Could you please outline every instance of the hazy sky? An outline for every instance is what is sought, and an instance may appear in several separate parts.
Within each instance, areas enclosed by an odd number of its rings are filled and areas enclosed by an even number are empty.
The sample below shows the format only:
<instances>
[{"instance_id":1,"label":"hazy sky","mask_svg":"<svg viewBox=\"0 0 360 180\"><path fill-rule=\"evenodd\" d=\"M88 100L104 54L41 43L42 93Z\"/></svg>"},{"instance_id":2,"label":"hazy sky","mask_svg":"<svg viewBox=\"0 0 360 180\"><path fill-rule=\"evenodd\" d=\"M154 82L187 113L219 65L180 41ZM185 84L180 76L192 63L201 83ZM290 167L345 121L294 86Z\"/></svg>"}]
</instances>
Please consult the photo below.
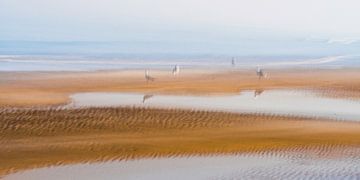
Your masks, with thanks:
<instances>
[{"instance_id":1,"label":"hazy sky","mask_svg":"<svg viewBox=\"0 0 360 180\"><path fill-rule=\"evenodd\" d=\"M285 38L289 37L318 38L327 38L332 42L341 42L350 43L360 38L360 1L356 0L0 0L0 40L26 40L49 41L130 41L157 40L170 40L180 41L184 40L205 41L212 38L224 40L228 39L255 38Z\"/></svg>"}]
</instances>

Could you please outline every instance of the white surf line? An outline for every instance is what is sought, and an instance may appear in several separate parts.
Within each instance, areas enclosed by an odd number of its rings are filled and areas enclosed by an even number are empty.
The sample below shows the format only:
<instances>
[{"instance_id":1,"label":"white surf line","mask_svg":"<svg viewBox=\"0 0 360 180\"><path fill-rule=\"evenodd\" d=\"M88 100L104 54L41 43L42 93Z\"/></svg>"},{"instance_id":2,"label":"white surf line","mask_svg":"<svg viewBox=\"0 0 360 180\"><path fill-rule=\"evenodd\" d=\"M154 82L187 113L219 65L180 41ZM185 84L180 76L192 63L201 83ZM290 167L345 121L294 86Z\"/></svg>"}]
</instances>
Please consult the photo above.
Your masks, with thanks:
<instances>
[{"instance_id":1,"label":"white surf line","mask_svg":"<svg viewBox=\"0 0 360 180\"><path fill-rule=\"evenodd\" d=\"M287 66L304 65L318 65L330 63L334 62L343 61L348 57L351 57L348 55L343 55L341 56L331 56L319 58L313 59L307 59L298 61L294 61L278 62L264 63L263 66Z\"/></svg>"}]
</instances>

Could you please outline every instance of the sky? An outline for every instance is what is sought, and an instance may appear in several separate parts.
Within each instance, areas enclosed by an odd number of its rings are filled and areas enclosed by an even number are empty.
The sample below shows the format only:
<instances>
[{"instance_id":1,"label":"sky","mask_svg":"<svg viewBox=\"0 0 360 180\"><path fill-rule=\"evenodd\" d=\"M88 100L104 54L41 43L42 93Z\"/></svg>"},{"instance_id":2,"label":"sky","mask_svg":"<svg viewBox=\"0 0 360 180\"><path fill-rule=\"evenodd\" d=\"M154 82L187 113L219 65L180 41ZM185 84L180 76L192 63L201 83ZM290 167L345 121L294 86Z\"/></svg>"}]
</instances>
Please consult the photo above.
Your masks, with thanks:
<instances>
[{"instance_id":1,"label":"sky","mask_svg":"<svg viewBox=\"0 0 360 180\"><path fill-rule=\"evenodd\" d=\"M330 44L341 44L346 45L360 42L360 1L356 0L60 0L0 0L0 40L5 41L76 41L129 42L133 43L146 42L155 42L165 44L169 42L175 43L219 44L213 48L220 47L223 43L256 42L300 40L305 41L323 41Z\"/></svg>"}]
</instances>

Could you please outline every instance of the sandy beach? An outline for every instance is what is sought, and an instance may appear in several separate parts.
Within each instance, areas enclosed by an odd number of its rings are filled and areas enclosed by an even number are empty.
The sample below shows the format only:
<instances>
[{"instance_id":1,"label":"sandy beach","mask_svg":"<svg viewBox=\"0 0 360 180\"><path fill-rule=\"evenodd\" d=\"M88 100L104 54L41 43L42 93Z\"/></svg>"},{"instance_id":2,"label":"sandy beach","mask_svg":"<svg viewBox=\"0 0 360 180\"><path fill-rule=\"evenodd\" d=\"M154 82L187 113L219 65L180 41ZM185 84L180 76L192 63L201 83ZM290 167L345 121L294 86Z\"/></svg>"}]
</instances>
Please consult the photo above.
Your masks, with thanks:
<instances>
[{"instance_id":1,"label":"sandy beach","mask_svg":"<svg viewBox=\"0 0 360 180\"><path fill-rule=\"evenodd\" d=\"M84 72L0 72L0 106L16 106L21 107L28 106L61 105L70 102L69 95L79 92L134 92L168 94L186 94L205 95L231 93L238 93L242 90L290 88L303 88L320 90L319 95L335 97L360 98L360 71L357 69L333 69L311 70L299 69L287 70L284 69L280 70L268 70L269 78L265 79L259 80L254 71L246 70L234 70L230 71L210 70L185 70L178 76L173 76L170 71L154 70L149 72L155 79L155 81L147 83L144 77L144 70L138 70L106 71Z\"/></svg>"},{"instance_id":2,"label":"sandy beach","mask_svg":"<svg viewBox=\"0 0 360 180\"><path fill-rule=\"evenodd\" d=\"M356 122L337 121L291 116L270 115L254 113L233 113L216 111L122 107L61 108L60 106L71 102L70 95L80 92L136 92L156 94L187 95L207 95L232 94L251 89L312 89L317 96L352 99L357 100L360 96L360 72L356 69L316 70L268 70L269 78L259 80L255 73L249 70L216 71L210 70L184 70L180 76L173 76L170 71L149 71L156 81L146 82L143 70L82 72L2 72L0 76L0 128L0 174L7 174L23 170L52 165L115 160L177 156L220 154L254 153L289 150L300 151L306 149L318 148L325 153L334 148L356 147L360 145L360 124Z\"/></svg>"},{"instance_id":3,"label":"sandy beach","mask_svg":"<svg viewBox=\"0 0 360 180\"><path fill-rule=\"evenodd\" d=\"M357 20L360 15L360 1L333 1L240 0L207 1L203 0L135 0L90 0L56 1L34 0L0 0L0 180L37 180L41 179L62 180L74 179L99 180L231 180L235 179L256 180L295 180L312 179L321 180L360 179L360 24Z\"/></svg>"},{"instance_id":4,"label":"sandy beach","mask_svg":"<svg viewBox=\"0 0 360 180\"><path fill-rule=\"evenodd\" d=\"M129 159L145 157L176 156L216 154L249 152L253 153L286 150L298 150L316 148L321 148L325 153L335 147L351 147L360 145L360 123L340 122L308 119L297 117L269 116L254 114L240 114L200 111L124 108L87 108L70 110L62 109L38 110L3 110L0 114L2 118L0 122L1 131L0 164L0 173L4 174L20 170L51 165L112 160L117 159Z\"/></svg>"}]
</instances>

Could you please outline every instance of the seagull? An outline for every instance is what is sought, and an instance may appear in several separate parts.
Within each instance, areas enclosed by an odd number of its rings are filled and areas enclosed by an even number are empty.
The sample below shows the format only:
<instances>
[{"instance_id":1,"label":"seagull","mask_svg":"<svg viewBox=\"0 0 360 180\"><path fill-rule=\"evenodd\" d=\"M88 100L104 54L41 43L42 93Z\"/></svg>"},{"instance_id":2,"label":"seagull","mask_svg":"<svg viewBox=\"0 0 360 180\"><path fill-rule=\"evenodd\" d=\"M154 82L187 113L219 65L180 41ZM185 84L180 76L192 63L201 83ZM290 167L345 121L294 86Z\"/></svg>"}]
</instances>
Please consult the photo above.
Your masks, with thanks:
<instances>
[{"instance_id":1,"label":"seagull","mask_svg":"<svg viewBox=\"0 0 360 180\"><path fill-rule=\"evenodd\" d=\"M149 71L147 70L145 70L145 78L147 82L150 81L154 81L155 79L155 78L150 76L149 73Z\"/></svg>"},{"instance_id":2,"label":"seagull","mask_svg":"<svg viewBox=\"0 0 360 180\"><path fill-rule=\"evenodd\" d=\"M259 78L259 81L263 76L263 78L267 78L267 74L263 72L263 70L262 69L258 67L256 73Z\"/></svg>"},{"instance_id":3,"label":"seagull","mask_svg":"<svg viewBox=\"0 0 360 180\"><path fill-rule=\"evenodd\" d=\"M177 65L175 65L175 66L172 71L172 72L174 76L179 74L180 72L180 67Z\"/></svg>"},{"instance_id":4,"label":"seagull","mask_svg":"<svg viewBox=\"0 0 360 180\"><path fill-rule=\"evenodd\" d=\"M233 57L232 57L231 63L234 68L236 64L235 62L235 58Z\"/></svg>"}]
</instances>

